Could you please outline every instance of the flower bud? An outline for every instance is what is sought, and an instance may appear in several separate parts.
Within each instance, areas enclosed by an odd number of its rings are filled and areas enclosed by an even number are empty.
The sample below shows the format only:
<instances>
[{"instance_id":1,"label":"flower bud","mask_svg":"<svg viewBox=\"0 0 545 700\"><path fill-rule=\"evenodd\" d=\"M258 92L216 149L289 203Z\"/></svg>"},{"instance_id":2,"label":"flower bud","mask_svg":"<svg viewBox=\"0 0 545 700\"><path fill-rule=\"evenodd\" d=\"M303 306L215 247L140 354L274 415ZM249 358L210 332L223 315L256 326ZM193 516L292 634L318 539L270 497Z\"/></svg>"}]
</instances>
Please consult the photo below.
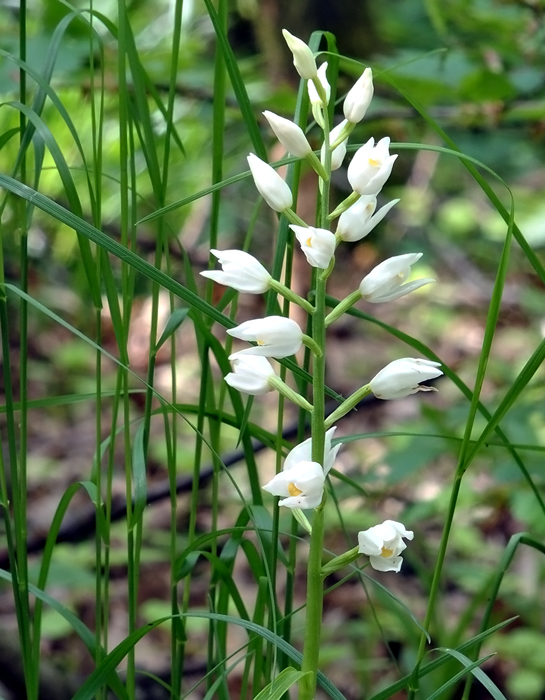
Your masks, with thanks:
<instances>
[{"instance_id":1,"label":"flower bud","mask_svg":"<svg viewBox=\"0 0 545 700\"><path fill-rule=\"evenodd\" d=\"M325 107L329 102L331 91L331 87L327 79L327 71L328 63L324 62L317 71L317 77L323 88L326 96L326 101L324 103L315 86L313 80L309 80L307 84L309 97L311 104Z\"/></svg>"},{"instance_id":2,"label":"flower bud","mask_svg":"<svg viewBox=\"0 0 545 700\"><path fill-rule=\"evenodd\" d=\"M272 167L260 159L254 154L249 154L247 158L248 162L256 187L261 195L272 209L278 212L282 212L292 206L293 202L293 198L290 188Z\"/></svg>"},{"instance_id":3,"label":"flower bud","mask_svg":"<svg viewBox=\"0 0 545 700\"><path fill-rule=\"evenodd\" d=\"M347 137L333 150L331 158L331 170L334 171L341 167L341 166L346 154L348 134ZM347 124L346 119L331 130L330 135L330 144L333 144L337 139ZM322 145L321 153L322 163L324 160L325 145Z\"/></svg>"},{"instance_id":4,"label":"flower bud","mask_svg":"<svg viewBox=\"0 0 545 700\"><path fill-rule=\"evenodd\" d=\"M295 354L302 346L303 333L299 325L292 319L280 316L269 316L265 318L247 321L232 329L227 330L228 334L239 339L257 343L257 346L250 347L241 351L236 355L259 355L267 357L284 358Z\"/></svg>"},{"instance_id":5,"label":"flower bud","mask_svg":"<svg viewBox=\"0 0 545 700\"><path fill-rule=\"evenodd\" d=\"M228 358L232 361L233 371L225 376L225 380L227 384L241 392L252 395L261 395L274 390L269 380L273 377L277 376L268 360L264 357L249 355L234 354Z\"/></svg>"},{"instance_id":6,"label":"flower bud","mask_svg":"<svg viewBox=\"0 0 545 700\"><path fill-rule=\"evenodd\" d=\"M357 123L361 121L365 115L373 96L374 88L373 90L372 71L368 66L360 77L348 93L344 101L343 110L346 119L352 123Z\"/></svg>"},{"instance_id":7,"label":"flower bud","mask_svg":"<svg viewBox=\"0 0 545 700\"><path fill-rule=\"evenodd\" d=\"M394 162L398 154L389 155L389 147L390 141L389 137L384 137L375 145L374 138L370 138L368 142L356 152L348 168L347 175L352 189L360 195L375 195L379 193L391 173Z\"/></svg>"},{"instance_id":8,"label":"flower bud","mask_svg":"<svg viewBox=\"0 0 545 700\"><path fill-rule=\"evenodd\" d=\"M376 397L384 400L399 399L421 391L437 391L434 387L418 384L420 382L436 378L444 373L438 369L440 363L424 359L403 358L391 362L378 373L369 383L371 390Z\"/></svg>"},{"instance_id":9,"label":"flower bud","mask_svg":"<svg viewBox=\"0 0 545 700\"><path fill-rule=\"evenodd\" d=\"M335 252L336 242L335 235L325 229L310 227L306 227L290 224L290 227L294 232L304 254L308 262L311 266L327 270Z\"/></svg>"},{"instance_id":10,"label":"flower bud","mask_svg":"<svg viewBox=\"0 0 545 700\"><path fill-rule=\"evenodd\" d=\"M308 45L285 29L283 29L282 33L287 44L293 55L293 62L296 69L301 78L306 79L311 79L317 76L317 69L315 60L312 52Z\"/></svg>"},{"instance_id":11,"label":"flower bud","mask_svg":"<svg viewBox=\"0 0 545 700\"><path fill-rule=\"evenodd\" d=\"M395 256L384 261L374 268L360 283L359 290L365 300L372 303L380 303L394 300L406 295L425 285L436 280L429 278L425 278L404 284L403 283L410 275L412 265L422 257L422 253Z\"/></svg>"},{"instance_id":12,"label":"flower bud","mask_svg":"<svg viewBox=\"0 0 545 700\"><path fill-rule=\"evenodd\" d=\"M263 114L266 118L279 141L288 152L294 156L301 158L307 157L311 153L312 149L301 128L293 122L277 115L269 111L264 111Z\"/></svg>"},{"instance_id":13,"label":"flower bud","mask_svg":"<svg viewBox=\"0 0 545 700\"><path fill-rule=\"evenodd\" d=\"M407 547L403 539L413 540L414 532L406 530L404 524L390 520L386 520L382 524L374 526L358 533L358 552L369 556L372 568L382 572L392 571L399 572L403 561L400 555Z\"/></svg>"},{"instance_id":14,"label":"flower bud","mask_svg":"<svg viewBox=\"0 0 545 700\"><path fill-rule=\"evenodd\" d=\"M256 258L245 252L237 250L231 250L221 251L212 249L211 253L217 258L222 266L223 271L204 271L200 273L203 277L211 279L220 284L231 287L241 292L257 294L266 292L269 288L271 276Z\"/></svg>"}]
</instances>

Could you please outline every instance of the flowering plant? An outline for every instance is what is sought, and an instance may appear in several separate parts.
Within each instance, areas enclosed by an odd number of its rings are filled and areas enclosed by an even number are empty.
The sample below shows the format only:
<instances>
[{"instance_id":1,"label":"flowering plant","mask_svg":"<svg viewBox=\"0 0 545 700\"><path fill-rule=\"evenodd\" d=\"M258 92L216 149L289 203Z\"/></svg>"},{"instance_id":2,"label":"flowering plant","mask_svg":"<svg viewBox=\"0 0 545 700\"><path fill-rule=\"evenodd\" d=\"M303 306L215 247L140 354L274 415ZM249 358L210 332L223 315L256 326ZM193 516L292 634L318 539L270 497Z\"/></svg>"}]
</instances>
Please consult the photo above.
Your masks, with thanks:
<instances>
[{"instance_id":1,"label":"flowering plant","mask_svg":"<svg viewBox=\"0 0 545 700\"><path fill-rule=\"evenodd\" d=\"M332 171L341 167L346 156L348 139L356 124L364 118L374 93L371 69L367 68L348 93L343 104L344 119L335 126L329 120L329 103L332 92L326 62L317 67L311 48L285 30L284 35L299 75L306 81L313 116L323 135L319 159L313 151L301 125L268 111L264 115L277 138L289 153L310 163L319 178L319 212L315 222L307 224L294 210L294 198L288 185L274 168L253 154L248 155L248 163L257 190L272 210L287 218L300 250L313 272L314 285L309 299L302 299L279 280L273 278L253 256L241 251L212 251L223 266L223 271L205 271L204 276L242 292L261 293L271 290L308 313L310 331L307 336L292 318L276 315L246 321L227 332L234 338L256 344L230 355L234 369L224 379L232 388L256 396L276 390L303 409L310 417L311 437L294 446L285 459L283 466L262 488L279 499L278 506L287 508L310 534L307 594L307 619L299 691L299 700L311 700L315 698L324 576L367 554L372 568L380 572L398 572L403 564L401 555L414 534L398 521L388 520L359 533L358 546L323 565L322 561L328 476L333 468L341 443L331 444L337 428L335 422L354 408L369 392L382 399L398 399L420 391L434 390L421 382L441 376L439 363L424 359L405 358L393 361L338 406L329 416L325 416L325 381L326 329L360 299L373 303L391 302L435 281L428 278L409 281L412 266L423 256L420 252L395 256L382 262L365 276L358 288L326 315L326 283L335 265L335 250L343 241L355 243L371 233L399 200L392 200L377 210L377 198L391 173L398 154L389 154L390 139L384 136L376 143L373 137L357 150L348 166L347 177L353 192L332 212L329 207L329 193ZM296 354L304 344L309 349L312 359L312 399L288 386L275 371L268 358L282 359ZM311 522L303 513L312 510ZM334 232L330 227L338 219Z\"/></svg>"}]
</instances>

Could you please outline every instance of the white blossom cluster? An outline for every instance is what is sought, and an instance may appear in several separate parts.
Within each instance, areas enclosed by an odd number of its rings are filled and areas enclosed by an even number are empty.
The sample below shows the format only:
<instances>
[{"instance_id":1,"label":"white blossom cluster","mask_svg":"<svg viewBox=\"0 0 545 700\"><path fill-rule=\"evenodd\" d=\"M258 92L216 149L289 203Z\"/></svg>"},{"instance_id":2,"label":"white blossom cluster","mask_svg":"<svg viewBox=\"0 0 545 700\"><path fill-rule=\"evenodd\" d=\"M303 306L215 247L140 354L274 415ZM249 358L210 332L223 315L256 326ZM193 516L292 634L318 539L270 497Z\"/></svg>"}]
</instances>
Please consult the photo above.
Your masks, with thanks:
<instances>
[{"instance_id":1,"label":"white blossom cluster","mask_svg":"<svg viewBox=\"0 0 545 700\"><path fill-rule=\"evenodd\" d=\"M372 137L356 151L347 169L347 176L353 193L327 218L338 219L335 232L305 224L293 210L293 196L289 187L275 169L254 154L248 155L248 164L257 189L270 208L288 218L292 230L309 265L328 274L333 267L336 247L342 242L356 242L367 236L399 200L392 200L377 210L377 197L390 176L397 154L389 154L390 139L385 137L376 142ZM235 338L255 344L231 355L232 371L224 379L231 387L251 395L260 395L273 390L279 391L305 409L311 411L311 405L281 381L267 358L285 358L296 354L304 344L316 352L313 342L294 320L279 315L247 321L227 332ZM267 110L263 114L282 146L295 157L307 159L320 178L327 179L330 171L340 167L345 157L348 139L355 125L364 118L374 93L371 68L367 68L345 97L343 105L344 120L329 131L330 153L323 145L320 158L315 154L300 126ZM279 505L294 509L313 509L323 502L325 480L335 461L340 445L331 446L336 426L326 431L324 465L312 461L312 440L308 439L293 449L285 460L283 470L262 488L281 499ZM357 289L325 318L327 326L361 298L372 303L390 302L434 281L427 278L408 282L412 267L422 256L422 252L389 257L365 276ZM271 289L298 303L298 298L272 276L254 256L239 250L211 250L223 269L201 272L203 276L242 292L261 295ZM439 363L424 359L404 358L390 362L363 388L380 399L399 399L420 391L436 391L433 387L420 384L442 374ZM371 566L380 571L400 571L402 559L400 555L406 546L402 538L411 540L414 534L399 523L388 520L358 534L359 552L369 555ZM327 62L317 67L313 53L304 42L284 30L284 37L292 53L296 70L306 82L314 120L328 133L325 122L331 91L327 78Z\"/></svg>"}]
</instances>

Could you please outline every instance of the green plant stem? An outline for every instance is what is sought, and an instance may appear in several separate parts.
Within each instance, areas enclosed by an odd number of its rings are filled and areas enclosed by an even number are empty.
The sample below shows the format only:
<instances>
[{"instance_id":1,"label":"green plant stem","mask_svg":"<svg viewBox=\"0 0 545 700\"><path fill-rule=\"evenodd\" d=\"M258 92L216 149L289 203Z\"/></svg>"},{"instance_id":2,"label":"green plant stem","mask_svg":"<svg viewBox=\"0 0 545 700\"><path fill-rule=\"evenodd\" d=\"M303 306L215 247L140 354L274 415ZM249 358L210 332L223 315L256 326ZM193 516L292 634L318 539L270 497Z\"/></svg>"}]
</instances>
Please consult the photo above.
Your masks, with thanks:
<instances>
[{"instance_id":1,"label":"green plant stem","mask_svg":"<svg viewBox=\"0 0 545 700\"><path fill-rule=\"evenodd\" d=\"M315 695L318 666L323 604L323 579L321 571L325 522L324 517L324 501L314 512L307 573L307 601L305 634L302 665L301 669L305 674L299 682L299 700L313 700ZM325 432L324 420L325 400L325 354L314 357L313 368L313 397L314 407L311 424L312 442L312 460L323 465ZM313 337L318 346L325 350L325 281L316 275L316 312L313 318Z\"/></svg>"},{"instance_id":2,"label":"green plant stem","mask_svg":"<svg viewBox=\"0 0 545 700\"><path fill-rule=\"evenodd\" d=\"M323 608L323 586L322 563L325 522L324 510L326 494L324 494L321 505L314 511L307 574L307 600L305 633L301 671L305 674L300 680L298 700L314 700L316 690ZM325 417L325 352L326 330L325 320L326 276L317 272L315 276L315 312L312 318L312 338L322 354L315 354L313 361L313 410L311 418L312 460L324 465ZM330 177L320 181L320 191L321 195L317 227L326 228L329 204ZM326 173L331 174L331 153L329 133L329 122L327 110L324 110L324 160L323 165Z\"/></svg>"},{"instance_id":3,"label":"green plant stem","mask_svg":"<svg viewBox=\"0 0 545 700\"><path fill-rule=\"evenodd\" d=\"M337 305L329 314L326 318L325 321L326 328L333 322L341 316L356 303L363 297L359 289L350 294Z\"/></svg>"},{"instance_id":4,"label":"green plant stem","mask_svg":"<svg viewBox=\"0 0 545 700\"><path fill-rule=\"evenodd\" d=\"M371 393L368 383L355 392L350 396L334 411L329 415L325 422L326 429L328 429L339 419L345 415L350 411L366 396Z\"/></svg>"},{"instance_id":5,"label":"green plant stem","mask_svg":"<svg viewBox=\"0 0 545 700\"><path fill-rule=\"evenodd\" d=\"M270 288L285 298L285 299L298 305L310 314L313 314L315 310L314 306L294 292L294 291L287 287L276 279L271 279L269 283Z\"/></svg>"}]
</instances>

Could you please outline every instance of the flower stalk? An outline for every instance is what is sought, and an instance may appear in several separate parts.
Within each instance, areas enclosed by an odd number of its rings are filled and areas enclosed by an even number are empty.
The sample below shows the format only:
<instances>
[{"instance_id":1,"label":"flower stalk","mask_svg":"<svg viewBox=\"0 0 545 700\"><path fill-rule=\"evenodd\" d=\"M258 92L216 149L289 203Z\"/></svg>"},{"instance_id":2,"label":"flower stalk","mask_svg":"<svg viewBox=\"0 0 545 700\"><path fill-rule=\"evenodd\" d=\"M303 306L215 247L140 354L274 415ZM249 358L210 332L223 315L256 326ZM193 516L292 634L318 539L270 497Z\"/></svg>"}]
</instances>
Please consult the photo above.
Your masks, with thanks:
<instances>
[{"instance_id":1,"label":"flower stalk","mask_svg":"<svg viewBox=\"0 0 545 700\"><path fill-rule=\"evenodd\" d=\"M324 507L326 498L325 491L321 505L315 509L310 540L310 548L307 572L307 600L305 633L301 671L305 674L299 681L299 700L314 700L316 691L323 608L323 587L322 564L325 523ZM325 431L325 344L326 336L325 313L326 281L321 274L315 274L315 311L312 321L313 339L322 351L322 355L314 357L313 370L313 400L314 408L311 422L312 444L312 460L324 465ZM329 205L330 178L321 182L320 216L316 226L326 228ZM327 105L323 111L324 119L323 129L324 133L323 165L327 173L331 172L331 149Z\"/></svg>"},{"instance_id":2,"label":"flower stalk","mask_svg":"<svg viewBox=\"0 0 545 700\"><path fill-rule=\"evenodd\" d=\"M338 304L328 315L325 319L325 323L326 327L342 316L347 311L362 298L361 292L358 289L353 292Z\"/></svg>"},{"instance_id":3,"label":"flower stalk","mask_svg":"<svg viewBox=\"0 0 545 700\"><path fill-rule=\"evenodd\" d=\"M284 35L299 75L306 81L314 118L324 134L319 159L312 149L303 129L296 123L268 111L263 113L282 146L298 159L308 159L318 176L319 203L316 221L310 226L294 210L294 198L290 188L273 167L253 154L248 155L248 163L257 189L270 208L286 218L312 273L311 303L277 280L250 254L238 250L213 251L223 269L203 271L204 276L244 293L261 294L271 290L308 313L312 330L306 335L297 322L285 315L248 320L226 332L249 345L230 356L233 371L225 376L226 383L242 393L259 396L275 390L310 415L311 437L292 447L281 469L278 455L276 475L261 488L280 499L277 505L291 510L293 517L311 537L307 571L306 622L298 700L314 700L316 695L325 577L350 564L363 554L369 557L369 565L379 571L399 571L406 539L411 540L414 534L398 522L388 520L358 533L358 546L324 564L325 505L327 500L326 481L341 446L332 444L337 422L370 393L382 399L396 399L421 391L432 391L433 387L420 383L441 375L438 363L416 358L405 358L392 362L340 404L326 420L325 413L326 329L362 298L371 303L387 302L405 295L434 280L426 279L407 282L413 264L421 257L420 253L397 256L381 263L364 278L359 286L326 315L326 283L335 265L336 247L343 242L356 242L368 235L399 200L389 202L376 212L378 194L388 178L397 156L389 153L390 138L385 137L376 144L373 137L356 152L348 169L348 179L354 191L330 214L329 209L331 173L341 167L346 154L347 140L355 125L364 117L373 95L372 71L368 67L347 95L342 108L346 119L332 128L328 107L331 95L326 62L317 68L313 52L304 42L284 30ZM312 352L312 403L292 388L278 375L267 358L286 358L298 353L303 344ZM330 222L339 216L335 234L330 229ZM310 522L305 511L312 511Z\"/></svg>"},{"instance_id":4,"label":"flower stalk","mask_svg":"<svg viewBox=\"0 0 545 700\"><path fill-rule=\"evenodd\" d=\"M331 413L325 421L325 427L328 428L332 426L335 422L348 413L364 398L371 393L371 389L368 383L355 392L344 401L336 410Z\"/></svg>"}]
</instances>

